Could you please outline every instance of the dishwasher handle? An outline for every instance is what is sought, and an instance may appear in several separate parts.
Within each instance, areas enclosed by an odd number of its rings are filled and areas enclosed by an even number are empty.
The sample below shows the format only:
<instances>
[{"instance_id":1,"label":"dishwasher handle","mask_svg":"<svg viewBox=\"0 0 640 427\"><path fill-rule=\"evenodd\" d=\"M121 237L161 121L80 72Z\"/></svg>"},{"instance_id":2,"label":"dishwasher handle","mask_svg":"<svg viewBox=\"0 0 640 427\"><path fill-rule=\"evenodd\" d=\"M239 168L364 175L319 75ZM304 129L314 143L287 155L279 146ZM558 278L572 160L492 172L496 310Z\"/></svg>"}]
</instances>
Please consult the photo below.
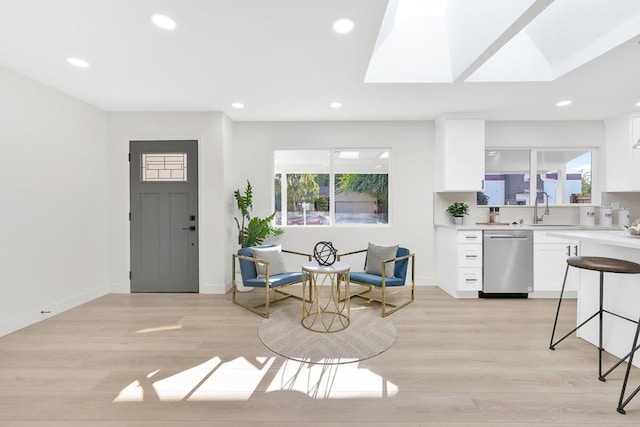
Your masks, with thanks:
<instances>
[{"instance_id":1,"label":"dishwasher handle","mask_svg":"<svg viewBox=\"0 0 640 427\"><path fill-rule=\"evenodd\" d=\"M523 236L505 235L488 235L490 236L486 236L490 239L527 239L530 237L528 236Z\"/></svg>"}]
</instances>

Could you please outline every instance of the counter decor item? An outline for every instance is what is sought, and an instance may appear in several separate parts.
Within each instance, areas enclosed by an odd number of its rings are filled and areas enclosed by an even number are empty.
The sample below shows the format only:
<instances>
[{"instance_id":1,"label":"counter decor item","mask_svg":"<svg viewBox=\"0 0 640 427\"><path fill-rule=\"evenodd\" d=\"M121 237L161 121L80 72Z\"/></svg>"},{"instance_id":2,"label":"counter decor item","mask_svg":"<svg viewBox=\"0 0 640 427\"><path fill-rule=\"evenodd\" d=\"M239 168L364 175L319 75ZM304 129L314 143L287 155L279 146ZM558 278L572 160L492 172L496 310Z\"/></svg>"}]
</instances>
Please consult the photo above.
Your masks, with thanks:
<instances>
[{"instance_id":1,"label":"counter decor item","mask_svg":"<svg viewBox=\"0 0 640 427\"><path fill-rule=\"evenodd\" d=\"M627 230L631 236L636 237L640 237L640 219L636 219L638 220L633 221L632 225L628 227L627 226Z\"/></svg>"},{"instance_id":2,"label":"counter decor item","mask_svg":"<svg viewBox=\"0 0 640 427\"><path fill-rule=\"evenodd\" d=\"M618 212L618 225L622 226L626 226L629 225L630 216L629 211L629 210L625 208L621 208Z\"/></svg>"},{"instance_id":3,"label":"counter decor item","mask_svg":"<svg viewBox=\"0 0 640 427\"><path fill-rule=\"evenodd\" d=\"M596 214L594 206L579 206L579 217L581 226L594 226L595 222Z\"/></svg>"},{"instance_id":4,"label":"counter decor item","mask_svg":"<svg viewBox=\"0 0 640 427\"><path fill-rule=\"evenodd\" d=\"M598 223L600 226L604 226L609 227L612 225L612 219L613 215L612 208L607 206L603 206L599 207L599 214Z\"/></svg>"},{"instance_id":5,"label":"counter decor item","mask_svg":"<svg viewBox=\"0 0 640 427\"><path fill-rule=\"evenodd\" d=\"M458 225L462 225L464 215L469 215L469 207L467 203L461 202L453 202L445 211L453 218L454 224Z\"/></svg>"}]
</instances>

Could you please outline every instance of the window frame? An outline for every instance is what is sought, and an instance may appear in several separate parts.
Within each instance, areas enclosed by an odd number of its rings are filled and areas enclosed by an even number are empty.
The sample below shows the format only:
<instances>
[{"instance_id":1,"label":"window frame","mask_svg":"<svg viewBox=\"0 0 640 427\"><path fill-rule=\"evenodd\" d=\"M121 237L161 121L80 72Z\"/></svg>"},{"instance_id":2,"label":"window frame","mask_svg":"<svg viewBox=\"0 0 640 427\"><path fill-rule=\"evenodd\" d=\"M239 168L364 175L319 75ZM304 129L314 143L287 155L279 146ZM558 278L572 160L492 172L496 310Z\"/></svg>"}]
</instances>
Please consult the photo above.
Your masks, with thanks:
<instances>
[{"instance_id":1,"label":"window frame","mask_svg":"<svg viewBox=\"0 0 640 427\"><path fill-rule=\"evenodd\" d=\"M271 180L272 196L271 200L273 212L276 208L275 197L276 197L275 184L276 174L280 174L281 186L280 202L281 210L281 224L276 224L274 219L274 226L280 228L290 228L294 229L309 228L315 229L320 228L380 228L391 227L392 221L392 214L391 165L392 151L391 147L356 147L351 146L347 147L333 147L321 148L311 147L300 148L284 147L274 149L272 153L272 169ZM342 174L347 172L335 173L334 156L335 152L340 151L364 151L367 150L373 150L387 152L388 156L383 160L387 162L387 223L336 223L335 209L336 205L336 175ZM326 151L329 157L328 172L292 172L302 174L311 173L316 175L326 173L329 175L329 224L323 224L293 225L286 224L287 202L286 175L284 171L280 171L276 169L276 153L281 151L309 152L318 151Z\"/></svg>"},{"instance_id":2,"label":"window frame","mask_svg":"<svg viewBox=\"0 0 640 427\"><path fill-rule=\"evenodd\" d=\"M537 194L537 179L534 178L539 174L538 165L538 153L543 152L558 152L567 151L584 152L589 151L591 156L591 167L590 171L591 177L591 201L585 204L579 203L557 203L552 206L561 206L599 205L599 193L597 192L599 175L597 172L598 147L586 147L582 146L568 147L564 146L562 147L535 147L531 148L525 147L485 147L485 154L491 151L526 151L529 155L529 194ZM480 206L498 206L521 207L533 207L536 200L529 196L529 203L524 205L489 204L485 205L477 205ZM487 174L485 169L485 177Z\"/></svg>"}]
</instances>

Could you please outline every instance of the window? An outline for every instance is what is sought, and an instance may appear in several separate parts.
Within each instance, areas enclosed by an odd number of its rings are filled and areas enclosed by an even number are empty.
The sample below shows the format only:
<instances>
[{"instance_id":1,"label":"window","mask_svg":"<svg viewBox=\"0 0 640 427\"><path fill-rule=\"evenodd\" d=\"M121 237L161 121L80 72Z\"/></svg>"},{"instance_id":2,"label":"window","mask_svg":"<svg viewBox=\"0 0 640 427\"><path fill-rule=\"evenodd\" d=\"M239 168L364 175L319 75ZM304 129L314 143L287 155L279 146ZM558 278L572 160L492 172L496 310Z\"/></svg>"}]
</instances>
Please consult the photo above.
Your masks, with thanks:
<instances>
[{"instance_id":1,"label":"window","mask_svg":"<svg viewBox=\"0 0 640 427\"><path fill-rule=\"evenodd\" d=\"M550 204L591 203L591 174L592 154L591 150L533 150L511 149L486 149L485 154L485 191L478 194L478 205L530 205L535 204L535 198L529 196L533 194L547 193Z\"/></svg>"},{"instance_id":2,"label":"window","mask_svg":"<svg viewBox=\"0 0 640 427\"><path fill-rule=\"evenodd\" d=\"M144 153L141 157L142 182L187 182L187 153Z\"/></svg>"},{"instance_id":3,"label":"window","mask_svg":"<svg viewBox=\"0 0 640 427\"><path fill-rule=\"evenodd\" d=\"M389 224L388 205L388 179L390 149L344 149L342 150L282 150L274 152L274 187L276 218L276 225L307 226L325 226L335 224Z\"/></svg>"}]
</instances>

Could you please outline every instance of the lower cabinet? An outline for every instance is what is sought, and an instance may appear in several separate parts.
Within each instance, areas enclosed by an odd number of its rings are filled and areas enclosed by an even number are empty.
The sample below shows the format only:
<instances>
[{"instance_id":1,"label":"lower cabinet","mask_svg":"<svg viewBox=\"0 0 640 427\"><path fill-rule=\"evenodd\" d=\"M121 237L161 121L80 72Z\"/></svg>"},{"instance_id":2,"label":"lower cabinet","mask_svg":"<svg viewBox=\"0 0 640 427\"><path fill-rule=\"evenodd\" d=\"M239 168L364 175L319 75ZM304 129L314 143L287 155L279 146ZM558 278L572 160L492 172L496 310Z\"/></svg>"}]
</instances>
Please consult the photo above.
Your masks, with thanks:
<instances>
[{"instance_id":1,"label":"lower cabinet","mask_svg":"<svg viewBox=\"0 0 640 427\"><path fill-rule=\"evenodd\" d=\"M580 242L550 236L544 231L536 231L534 234L534 290L535 296L545 296L556 297L560 293L567 265L566 260L569 256L576 256L580 255ZM578 289L579 281L579 271L575 269L569 269L565 288L565 292L569 291L568 296L574 296Z\"/></svg>"},{"instance_id":2,"label":"lower cabinet","mask_svg":"<svg viewBox=\"0 0 640 427\"><path fill-rule=\"evenodd\" d=\"M458 267L458 274L456 286L456 290L463 291L482 291L482 267Z\"/></svg>"},{"instance_id":3,"label":"lower cabinet","mask_svg":"<svg viewBox=\"0 0 640 427\"><path fill-rule=\"evenodd\" d=\"M477 297L477 291L482 291L482 271L483 261L482 230L458 230L440 226L436 231L437 282L438 286L454 297Z\"/></svg>"}]
</instances>

